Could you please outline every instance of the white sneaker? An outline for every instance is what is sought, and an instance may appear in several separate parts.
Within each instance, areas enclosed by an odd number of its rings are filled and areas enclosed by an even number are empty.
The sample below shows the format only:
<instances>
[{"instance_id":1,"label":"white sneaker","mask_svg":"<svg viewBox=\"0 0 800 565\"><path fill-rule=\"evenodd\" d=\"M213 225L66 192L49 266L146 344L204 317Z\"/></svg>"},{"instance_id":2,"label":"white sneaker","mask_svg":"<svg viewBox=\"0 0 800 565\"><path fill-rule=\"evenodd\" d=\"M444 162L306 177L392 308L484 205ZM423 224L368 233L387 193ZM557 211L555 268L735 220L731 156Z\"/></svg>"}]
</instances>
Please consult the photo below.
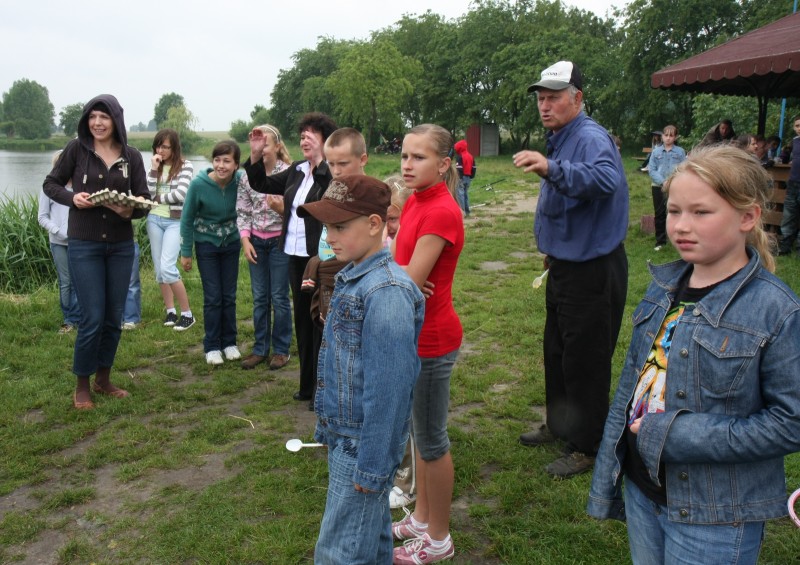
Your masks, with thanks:
<instances>
[{"instance_id":1,"label":"white sneaker","mask_svg":"<svg viewBox=\"0 0 800 565\"><path fill-rule=\"evenodd\" d=\"M662 248L662 246L660 245L658 245L654 247L654 251L658 251L657 252L661 250Z\"/></svg>"},{"instance_id":2,"label":"white sneaker","mask_svg":"<svg viewBox=\"0 0 800 565\"><path fill-rule=\"evenodd\" d=\"M223 351L226 359L230 361L237 360L241 358L241 354L236 345L225 347Z\"/></svg>"},{"instance_id":3,"label":"white sneaker","mask_svg":"<svg viewBox=\"0 0 800 565\"><path fill-rule=\"evenodd\" d=\"M126 322L121 325L121 329L126 331L133 330L137 329L138 325L136 323L132 322Z\"/></svg>"},{"instance_id":4,"label":"white sneaker","mask_svg":"<svg viewBox=\"0 0 800 565\"><path fill-rule=\"evenodd\" d=\"M206 362L210 365L219 365L223 364L222 353L218 350L214 350L206 353Z\"/></svg>"},{"instance_id":5,"label":"white sneaker","mask_svg":"<svg viewBox=\"0 0 800 565\"><path fill-rule=\"evenodd\" d=\"M390 508L393 509L404 507L414 502L416 498L415 495L403 492L398 486L394 486L390 492L389 496Z\"/></svg>"},{"instance_id":6,"label":"white sneaker","mask_svg":"<svg viewBox=\"0 0 800 565\"><path fill-rule=\"evenodd\" d=\"M438 547L434 547L432 540L426 531L421 536L405 541L403 545L393 549L393 563L396 565L422 565L452 559L454 555L454 546L449 534L444 542Z\"/></svg>"}]
</instances>

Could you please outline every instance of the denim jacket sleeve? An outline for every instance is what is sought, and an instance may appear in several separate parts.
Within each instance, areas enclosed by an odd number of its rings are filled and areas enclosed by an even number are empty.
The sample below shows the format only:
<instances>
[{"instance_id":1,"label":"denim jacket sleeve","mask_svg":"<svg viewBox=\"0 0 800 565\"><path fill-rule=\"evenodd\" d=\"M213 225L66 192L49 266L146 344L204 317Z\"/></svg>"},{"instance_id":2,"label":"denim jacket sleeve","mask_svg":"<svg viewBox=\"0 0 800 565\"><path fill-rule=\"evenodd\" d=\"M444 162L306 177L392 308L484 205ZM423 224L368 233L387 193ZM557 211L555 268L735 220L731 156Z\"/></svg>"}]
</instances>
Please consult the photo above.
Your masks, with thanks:
<instances>
[{"instance_id":1,"label":"denim jacket sleeve","mask_svg":"<svg viewBox=\"0 0 800 565\"><path fill-rule=\"evenodd\" d=\"M389 478L397 463L392 454L398 452L397 445L403 441L407 432L413 388L419 371L419 359L417 355L417 333L415 329L415 297L409 289L396 285L383 285L366 296L362 336L372 336L362 341L364 376L363 407L363 426L361 430L357 463L353 478L354 482L370 490L379 491L389 487Z\"/></svg>"},{"instance_id":2,"label":"denim jacket sleeve","mask_svg":"<svg viewBox=\"0 0 800 565\"><path fill-rule=\"evenodd\" d=\"M665 463L718 463L729 464L751 462L780 457L800 450L800 350L800 311L787 308L783 316L777 320L770 336L765 336L751 362L752 370L743 367L734 379L722 410L720 400L715 407L708 398L701 399L714 410L698 412L688 409L669 410L660 414L648 414L643 418L637 443L644 462L654 475L661 460ZM753 398L753 405L742 409L732 395L751 388L746 395ZM704 375L700 374L701 390L704 385ZM710 351L703 350L701 354L710 355Z\"/></svg>"}]
</instances>

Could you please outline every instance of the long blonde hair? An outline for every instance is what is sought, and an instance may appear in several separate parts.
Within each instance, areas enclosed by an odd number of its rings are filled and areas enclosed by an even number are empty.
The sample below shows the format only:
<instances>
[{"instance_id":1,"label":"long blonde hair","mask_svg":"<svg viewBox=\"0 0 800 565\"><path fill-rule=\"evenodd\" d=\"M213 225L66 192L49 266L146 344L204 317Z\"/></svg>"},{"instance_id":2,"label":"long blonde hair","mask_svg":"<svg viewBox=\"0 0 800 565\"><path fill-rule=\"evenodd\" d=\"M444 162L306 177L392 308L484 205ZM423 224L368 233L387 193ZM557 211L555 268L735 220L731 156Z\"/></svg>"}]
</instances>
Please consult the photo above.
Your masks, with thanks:
<instances>
[{"instance_id":1,"label":"long blonde hair","mask_svg":"<svg viewBox=\"0 0 800 565\"><path fill-rule=\"evenodd\" d=\"M450 158L450 166L444 173L443 178L451 195L455 198L455 192L459 180L455 164L453 144L454 144L453 138L449 131L438 125L425 123L415 126L407 133L417 135L428 136L431 140L433 149L441 159Z\"/></svg>"},{"instance_id":2,"label":"long blonde hair","mask_svg":"<svg viewBox=\"0 0 800 565\"><path fill-rule=\"evenodd\" d=\"M389 187L391 191L391 205L402 211L404 207L405 203L413 192L413 190L407 187L401 175L397 174L393 174L385 178L384 181Z\"/></svg>"},{"instance_id":3,"label":"long blonde hair","mask_svg":"<svg viewBox=\"0 0 800 565\"><path fill-rule=\"evenodd\" d=\"M663 186L664 193L668 197L671 183L679 174L693 174L714 189L716 193L738 211L746 211L756 206L760 207L762 214L751 231L747 234L746 243L757 250L761 258L762 265L770 272L774 272L775 266L771 241L763 226L763 213L769 210L771 197L773 189L771 177L756 159L741 149L727 144L723 145L718 144L694 149L688 158L679 164Z\"/></svg>"},{"instance_id":4,"label":"long blonde hair","mask_svg":"<svg viewBox=\"0 0 800 565\"><path fill-rule=\"evenodd\" d=\"M292 162L290 155L283 141L283 139L277 127L269 124L263 124L256 127L266 135L270 135L273 139L278 148L277 151L277 159L287 164Z\"/></svg>"}]
</instances>

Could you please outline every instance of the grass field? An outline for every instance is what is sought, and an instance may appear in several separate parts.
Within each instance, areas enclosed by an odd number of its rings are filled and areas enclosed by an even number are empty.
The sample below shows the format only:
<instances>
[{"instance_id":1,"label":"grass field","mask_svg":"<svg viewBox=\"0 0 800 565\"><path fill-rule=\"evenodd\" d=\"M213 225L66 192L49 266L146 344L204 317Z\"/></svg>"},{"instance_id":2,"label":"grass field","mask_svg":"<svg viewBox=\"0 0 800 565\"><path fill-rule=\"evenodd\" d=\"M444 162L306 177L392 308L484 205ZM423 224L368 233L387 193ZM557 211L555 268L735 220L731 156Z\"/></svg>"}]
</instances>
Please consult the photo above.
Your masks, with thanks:
<instances>
[{"instance_id":1,"label":"grass field","mask_svg":"<svg viewBox=\"0 0 800 565\"><path fill-rule=\"evenodd\" d=\"M150 270L142 271L144 325L123 335L114 371L115 381L133 394L122 402L97 397L97 410L79 413L70 407L74 380L70 371L75 334L57 335L60 313L54 284L24 296L0 296L0 446L0 563L217 563L310 564L326 495L327 467L323 450L286 451L287 438L312 439L313 413L291 399L299 381L295 353L287 369L243 371L233 362L214 369L205 364L202 352L202 323L182 334L162 327L161 297ZM541 419L544 396L542 357L545 288L531 289L531 280L541 272L541 261L531 237L532 211L537 191L534 178L513 169L508 156L479 159L479 175L472 184L473 217L466 222L466 243L456 275L454 300L465 330L463 348L452 379L450 429L456 474L452 527L456 548L455 564L629 564L625 524L593 521L584 512L590 480L589 474L567 481L553 480L542 468L556 456L555 448L522 448L516 438ZM653 237L639 230L641 216L650 212L649 181L628 158L632 212L626 245L631 267L626 314L615 357L615 368L621 367L631 331L630 313L648 285L647 260L662 262L678 257L671 249L653 252ZM760 564L800 563L800 533L787 519L770 522ZM237 304L240 348L248 353L253 338L248 270L241 261ZM800 260L780 257L778 274L800 291ZM368 173L383 177L398 168L398 157L371 157ZM200 283L196 269L185 278L194 311L203 315ZM789 489L800 487L800 455L786 458Z\"/></svg>"}]
</instances>

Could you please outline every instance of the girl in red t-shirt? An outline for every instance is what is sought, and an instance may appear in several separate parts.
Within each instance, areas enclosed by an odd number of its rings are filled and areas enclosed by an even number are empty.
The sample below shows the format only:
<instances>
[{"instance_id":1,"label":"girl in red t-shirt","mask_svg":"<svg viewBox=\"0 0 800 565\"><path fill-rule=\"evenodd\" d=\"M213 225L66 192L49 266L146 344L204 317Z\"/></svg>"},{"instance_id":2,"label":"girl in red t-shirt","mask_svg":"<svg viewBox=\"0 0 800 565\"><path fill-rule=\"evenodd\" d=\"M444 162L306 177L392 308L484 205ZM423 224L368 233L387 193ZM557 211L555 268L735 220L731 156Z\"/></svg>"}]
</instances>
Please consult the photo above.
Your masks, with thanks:
<instances>
[{"instance_id":1,"label":"girl in red t-shirt","mask_svg":"<svg viewBox=\"0 0 800 565\"><path fill-rule=\"evenodd\" d=\"M393 525L393 537L398 540L412 540L395 549L394 563L433 562L451 558L455 550L448 531L454 478L454 472L447 429L450 377L462 340L462 326L452 304L452 285L457 262L464 243L464 231L461 211L453 195L459 178L452 159L453 138L446 129L430 124L423 124L413 128L404 138L401 159L401 171L407 187L415 190L404 206L400 219L400 227L394 242L395 258L422 290L427 280L433 285L433 294L428 298L418 350L422 365L414 393L413 428L417 450L417 498L415 511Z\"/></svg>"}]
</instances>

